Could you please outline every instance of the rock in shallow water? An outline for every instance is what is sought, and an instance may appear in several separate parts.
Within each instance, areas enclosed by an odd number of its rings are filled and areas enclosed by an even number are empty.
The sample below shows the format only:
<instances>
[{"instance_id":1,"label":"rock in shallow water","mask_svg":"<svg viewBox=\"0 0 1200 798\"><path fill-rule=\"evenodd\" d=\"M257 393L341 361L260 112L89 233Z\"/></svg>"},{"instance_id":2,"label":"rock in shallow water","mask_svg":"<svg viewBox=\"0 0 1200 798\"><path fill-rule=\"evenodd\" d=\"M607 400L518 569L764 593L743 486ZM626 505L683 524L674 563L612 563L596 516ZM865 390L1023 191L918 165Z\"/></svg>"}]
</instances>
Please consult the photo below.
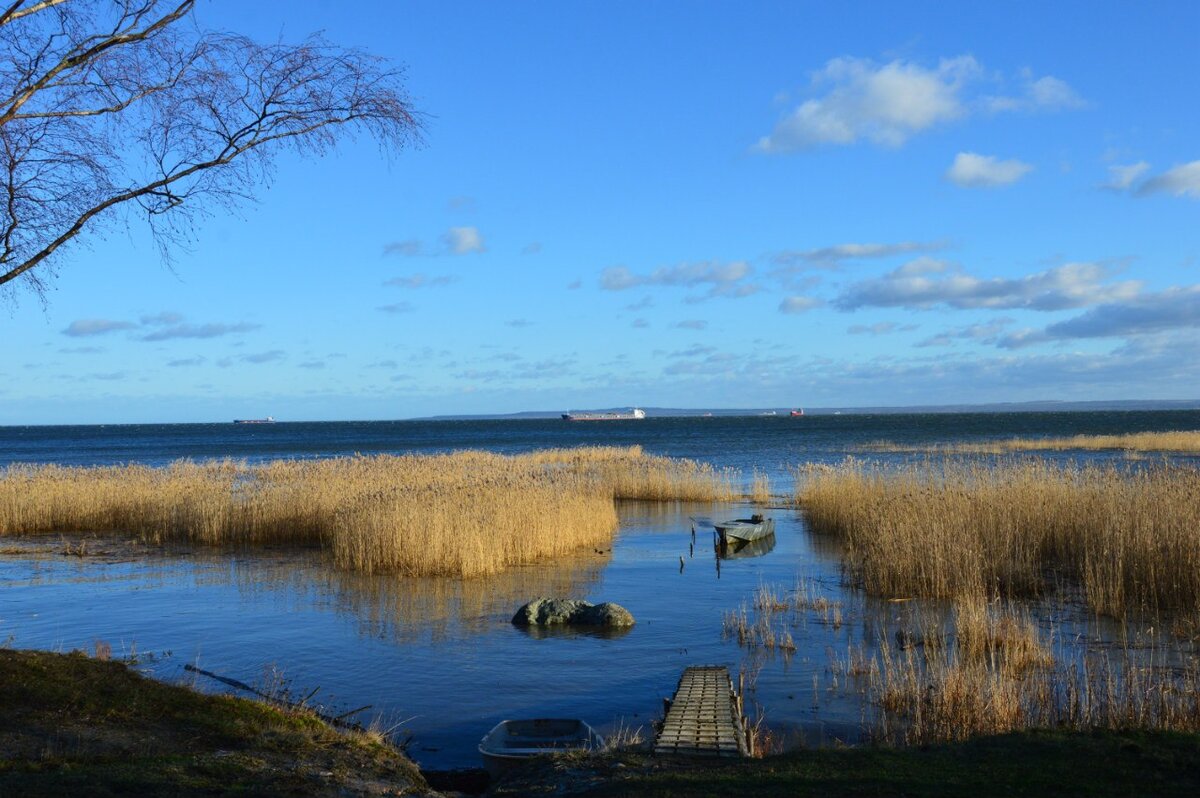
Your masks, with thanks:
<instances>
[{"instance_id":1,"label":"rock in shallow water","mask_svg":"<svg viewBox=\"0 0 1200 798\"><path fill-rule=\"evenodd\" d=\"M583 600L569 599L538 598L523 606L512 619L512 623L519 626L545 626L563 624L590 626L626 627L635 624L633 616L624 608L617 604L609 602L594 605Z\"/></svg>"}]
</instances>

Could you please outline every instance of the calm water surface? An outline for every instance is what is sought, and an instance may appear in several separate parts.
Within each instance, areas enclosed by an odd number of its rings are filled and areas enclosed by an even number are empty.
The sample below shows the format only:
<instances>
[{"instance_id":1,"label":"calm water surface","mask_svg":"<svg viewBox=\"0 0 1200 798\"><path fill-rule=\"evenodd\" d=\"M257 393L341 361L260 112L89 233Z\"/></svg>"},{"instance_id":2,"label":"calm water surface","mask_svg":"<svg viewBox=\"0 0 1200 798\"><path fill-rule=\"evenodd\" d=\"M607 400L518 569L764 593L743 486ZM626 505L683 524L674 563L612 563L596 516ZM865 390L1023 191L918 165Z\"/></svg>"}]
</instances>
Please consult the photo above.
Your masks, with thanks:
<instances>
[{"instance_id":1,"label":"calm water surface","mask_svg":"<svg viewBox=\"0 0 1200 798\"><path fill-rule=\"evenodd\" d=\"M700 526L693 544L691 516L730 517L750 508L623 503L620 530L611 547L486 579L465 581L353 575L331 571L317 553L287 550L228 553L137 550L119 542L99 540L88 545L99 556L63 557L61 541L6 541L0 559L0 640L20 648L91 649L98 639L111 644L116 655L133 651L158 655L144 667L163 679L187 679L185 662L254 684L283 679L298 696L320 687L317 698L340 712L371 704L363 719L378 715L412 735L412 755L426 767L475 766L478 738L503 717L579 716L606 731L618 725L650 727L685 666L712 662L747 672L755 686L751 696L777 734L792 741L855 740L866 710L859 694L838 675L838 662L860 645L867 651L936 606L871 601L842 584L839 548L808 533L800 516L788 508L768 510L778 523L774 547L758 556L720 560L711 544L711 529ZM427 452L474 448L515 453L550 446L639 443L650 453L697 458L724 467L765 470L780 492L788 487L787 468L801 462L837 462L866 443L883 440L912 445L1003 437L1200 428L1200 411L1167 412L669 419L591 424L538 421L451 422L0 428L0 465L47 462L80 465L234 457L249 460L388 452ZM810 592L840 603L841 623L815 612L796 613L788 622L798 648L793 656L744 649L723 634L722 615L739 607L764 583L788 590L800 580ZM572 633L535 636L509 624L517 607L538 595L570 596L624 604L639 621L631 631L611 637ZM1060 639L1105 638L1106 631L1082 618L1054 631Z\"/></svg>"}]
</instances>

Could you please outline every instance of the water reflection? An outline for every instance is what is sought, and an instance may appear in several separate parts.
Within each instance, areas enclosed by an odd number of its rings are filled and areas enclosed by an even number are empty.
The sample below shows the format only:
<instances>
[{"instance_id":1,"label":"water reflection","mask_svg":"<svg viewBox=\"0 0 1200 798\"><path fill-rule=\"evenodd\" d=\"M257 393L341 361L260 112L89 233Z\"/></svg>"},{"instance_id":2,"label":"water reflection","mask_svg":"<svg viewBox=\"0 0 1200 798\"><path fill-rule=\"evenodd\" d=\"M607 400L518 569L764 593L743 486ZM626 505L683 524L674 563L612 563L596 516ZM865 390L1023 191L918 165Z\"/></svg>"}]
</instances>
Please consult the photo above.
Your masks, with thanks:
<instances>
[{"instance_id":1,"label":"water reflection","mask_svg":"<svg viewBox=\"0 0 1200 798\"><path fill-rule=\"evenodd\" d=\"M553 639L551 638L566 639L591 638L606 640L616 640L626 636L633 630L632 626L617 627L595 626L570 626L564 625L542 626L522 625L514 627L527 636L536 640Z\"/></svg>"},{"instance_id":2,"label":"water reflection","mask_svg":"<svg viewBox=\"0 0 1200 798\"><path fill-rule=\"evenodd\" d=\"M776 539L774 533L753 541L744 541L732 540L728 543L718 540L715 544L715 552L717 557L721 559L742 559L763 556L773 551L776 545Z\"/></svg>"},{"instance_id":3,"label":"water reflection","mask_svg":"<svg viewBox=\"0 0 1200 798\"><path fill-rule=\"evenodd\" d=\"M619 723L647 729L688 664L723 664L746 678L751 706L762 706L769 726L781 740L811 744L859 740L873 713L870 660L882 651L919 652L953 641L954 611L950 604L905 596L868 597L845 582L840 541L809 533L799 513L775 510L776 536L732 552L712 546L711 528L693 527L692 516L737 517L751 508L621 502L621 531L610 546L472 581L336 572L318 550L192 551L186 554L96 544L96 556L62 556L62 541L6 542L0 554L0 584L5 592L0 637L20 647L56 649L90 648L96 639L137 644L139 650L176 652L156 673L175 679L185 661L250 682L270 663L279 664L299 689L317 687L346 709L369 704L386 718L407 719L418 761L433 768L477 765L476 742L504 717L582 717L603 733ZM1163 626L1149 619L1120 622L1094 618L1065 584L1041 601L1026 604L1062 668L1084 662L1134 662L1157 668L1180 667L1195 658L1191 646L1163 645ZM538 595L618 602L634 613L638 625L622 630L518 629L509 622L517 608ZM723 616L745 604L750 615L763 586L773 587L787 608L776 613L770 630L777 641L789 636L795 648L746 647L723 629Z\"/></svg>"},{"instance_id":4,"label":"water reflection","mask_svg":"<svg viewBox=\"0 0 1200 798\"><path fill-rule=\"evenodd\" d=\"M392 574L364 574L336 570L322 559L269 561L253 560L241 561L231 575L238 589L248 595L287 595L311 606L314 596L321 597L318 602L349 618L363 637L391 639L396 642L433 641L477 634L494 629L498 618L510 618L519 607L537 596L578 598L590 593L612 558L611 550L590 550L549 563L518 567L501 574L470 579L414 577Z\"/></svg>"}]
</instances>

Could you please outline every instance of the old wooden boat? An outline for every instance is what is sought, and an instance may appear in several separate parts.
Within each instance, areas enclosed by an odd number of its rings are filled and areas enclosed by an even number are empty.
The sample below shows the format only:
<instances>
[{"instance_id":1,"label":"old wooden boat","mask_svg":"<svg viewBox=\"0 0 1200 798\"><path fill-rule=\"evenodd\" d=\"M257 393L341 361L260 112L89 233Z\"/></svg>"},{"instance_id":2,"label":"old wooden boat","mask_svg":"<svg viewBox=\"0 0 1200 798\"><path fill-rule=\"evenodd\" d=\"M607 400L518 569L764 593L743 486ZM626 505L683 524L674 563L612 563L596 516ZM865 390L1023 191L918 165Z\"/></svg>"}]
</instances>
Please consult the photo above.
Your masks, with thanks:
<instances>
[{"instance_id":1,"label":"old wooden boat","mask_svg":"<svg viewBox=\"0 0 1200 798\"><path fill-rule=\"evenodd\" d=\"M769 534L765 536L752 541L747 541L732 539L725 542L718 539L715 546L716 556L720 559L730 560L735 559L744 559L763 556L771 552L775 548L776 538L774 534Z\"/></svg>"},{"instance_id":2,"label":"old wooden boat","mask_svg":"<svg viewBox=\"0 0 1200 798\"><path fill-rule=\"evenodd\" d=\"M774 534L774 520L765 518L760 514L754 514L748 519L737 519L718 522L714 524L721 542L727 544L741 542L749 542L761 539Z\"/></svg>"},{"instance_id":3,"label":"old wooden boat","mask_svg":"<svg viewBox=\"0 0 1200 798\"><path fill-rule=\"evenodd\" d=\"M542 718L523 720L504 720L494 727L483 739L478 747L488 771L494 775L498 775L532 757L543 754L567 751L594 750L604 747L604 739L583 720L573 719Z\"/></svg>"}]
</instances>

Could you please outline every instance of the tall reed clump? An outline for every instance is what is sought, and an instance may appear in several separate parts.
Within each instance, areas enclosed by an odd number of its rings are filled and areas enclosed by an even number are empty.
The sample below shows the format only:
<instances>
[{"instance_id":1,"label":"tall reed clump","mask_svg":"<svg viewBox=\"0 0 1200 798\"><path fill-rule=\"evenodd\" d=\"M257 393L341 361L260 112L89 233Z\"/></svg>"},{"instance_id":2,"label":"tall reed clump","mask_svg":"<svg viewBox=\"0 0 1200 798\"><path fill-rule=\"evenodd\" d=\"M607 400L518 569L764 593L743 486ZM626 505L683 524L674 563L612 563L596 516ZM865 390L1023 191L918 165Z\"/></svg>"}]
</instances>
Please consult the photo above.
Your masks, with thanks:
<instances>
[{"instance_id":1,"label":"tall reed clump","mask_svg":"<svg viewBox=\"0 0 1200 798\"><path fill-rule=\"evenodd\" d=\"M145 542L219 545L292 544L322 546L339 566L364 572L391 571L417 575L482 575L608 541L618 524L613 498L724 500L732 491L729 475L689 461L645 456L640 449L594 448L505 456L477 451L431 456L387 456L275 461L255 466L231 461L201 463L179 462L163 468L136 466L88 468L19 465L0 472L0 535L94 532L124 534Z\"/></svg>"},{"instance_id":2,"label":"tall reed clump","mask_svg":"<svg viewBox=\"0 0 1200 798\"><path fill-rule=\"evenodd\" d=\"M726 502L742 498L741 491L734 486L739 482L739 474L733 469L718 469L709 464L686 459L646 455L640 446L624 447L585 447L544 450L527 455L535 462L570 471L587 480L616 499L658 501Z\"/></svg>"},{"instance_id":3,"label":"tall reed clump","mask_svg":"<svg viewBox=\"0 0 1200 798\"><path fill-rule=\"evenodd\" d=\"M752 480L750 490L748 497L751 501L760 505L769 503L772 497L770 480L768 476L755 468L752 476Z\"/></svg>"},{"instance_id":4,"label":"tall reed clump","mask_svg":"<svg viewBox=\"0 0 1200 798\"><path fill-rule=\"evenodd\" d=\"M850 461L838 468L813 467L797 473L797 499L814 531L836 536L845 543L850 574L870 593L893 597L1036 596L1063 582L1079 584L1088 603L1095 611L1120 617L1131 611L1196 611L1200 606L1200 472L1191 466L1161 465L1122 470L1111 466L1058 466L1043 461L957 462L926 463L888 470Z\"/></svg>"}]
</instances>

